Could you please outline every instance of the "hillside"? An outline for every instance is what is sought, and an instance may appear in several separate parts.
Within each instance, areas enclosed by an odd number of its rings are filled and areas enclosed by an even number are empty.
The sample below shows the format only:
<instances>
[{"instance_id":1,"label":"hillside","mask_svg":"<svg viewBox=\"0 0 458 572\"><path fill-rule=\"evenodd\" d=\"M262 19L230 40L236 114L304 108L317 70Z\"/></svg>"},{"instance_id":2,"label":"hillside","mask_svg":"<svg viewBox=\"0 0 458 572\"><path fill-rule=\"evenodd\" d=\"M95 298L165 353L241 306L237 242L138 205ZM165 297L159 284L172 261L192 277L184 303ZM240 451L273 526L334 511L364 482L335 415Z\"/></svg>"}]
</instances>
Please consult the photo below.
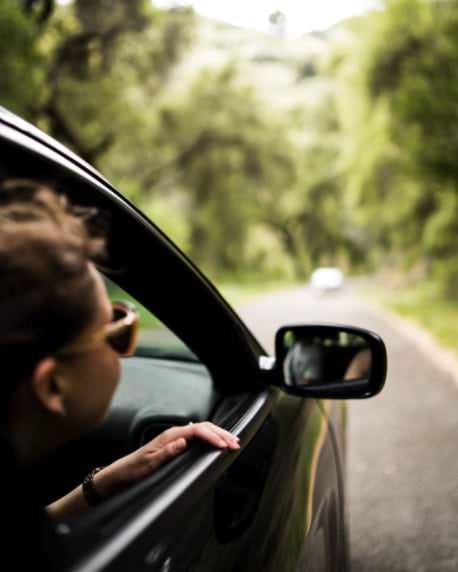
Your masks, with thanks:
<instances>
[{"instance_id":1,"label":"hillside","mask_svg":"<svg viewBox=\"0 0 458 572\"><path fill-rule=\"evenodd\" d=\"M172 92L184 90L187 84L203 68L224 66L227 62L236 62L240 71L241 82L252 85L264 99L272 103L276 108L290 110L310 104L320 98L329 86L329 79L318 74L319 63L329 52L332 43L346 34L340 26L324 32L311 33L298 38L277 35L241 28L221 22L197 16L192 48L173 74L170 87Z\"/></svg>"}]
</instances>

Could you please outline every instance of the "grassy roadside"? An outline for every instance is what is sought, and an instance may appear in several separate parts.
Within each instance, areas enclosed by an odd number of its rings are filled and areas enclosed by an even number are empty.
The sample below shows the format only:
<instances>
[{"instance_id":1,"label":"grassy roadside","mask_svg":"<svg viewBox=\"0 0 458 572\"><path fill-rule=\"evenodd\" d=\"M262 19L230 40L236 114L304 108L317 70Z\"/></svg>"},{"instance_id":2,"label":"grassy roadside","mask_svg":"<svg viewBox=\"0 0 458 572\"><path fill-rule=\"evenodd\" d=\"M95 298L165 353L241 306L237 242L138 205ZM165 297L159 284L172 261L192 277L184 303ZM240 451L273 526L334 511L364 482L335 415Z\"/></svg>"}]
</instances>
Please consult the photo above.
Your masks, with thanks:
<instances>
[{"instance_id":1,"label":"grassy roadside","mask_svg":"<svg viewBox=\"0 0 458 572\"><path fill-rule=\"evenodd\" d=\"M447 301L440 296L438 287L433 283L425 283L412 287L388 287L379 283L374 283L361 289L361 294L367 298L385 306L402 316L411 319L426 329L443 345L449 348L458 354L458 295L456 301Z\"/></svg>"}]
</instances>

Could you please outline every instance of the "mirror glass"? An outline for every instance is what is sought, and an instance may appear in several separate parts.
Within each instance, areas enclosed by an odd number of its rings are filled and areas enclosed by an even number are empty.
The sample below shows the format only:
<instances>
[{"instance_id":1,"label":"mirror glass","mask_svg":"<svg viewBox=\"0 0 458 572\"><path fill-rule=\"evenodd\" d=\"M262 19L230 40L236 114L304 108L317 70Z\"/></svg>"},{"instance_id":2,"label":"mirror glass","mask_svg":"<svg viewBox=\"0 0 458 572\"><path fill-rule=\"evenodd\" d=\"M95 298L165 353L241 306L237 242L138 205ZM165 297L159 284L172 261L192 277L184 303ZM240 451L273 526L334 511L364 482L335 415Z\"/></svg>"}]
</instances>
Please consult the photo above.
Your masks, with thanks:
<instances>
[{"instance_id":1,"label":"mirror glass","mask_svg":"<svg viewBox=\"0 0 458 572\"><path fill-rule=\"evenodd\" d=\"M282 355L284 382L290 386L319 385L369 379L371 374L372 354L368 339L362 334L349 330L332 327L327 328L301 327L288 329L282 333L279 350Z\"/></svg>"}]
</instances>

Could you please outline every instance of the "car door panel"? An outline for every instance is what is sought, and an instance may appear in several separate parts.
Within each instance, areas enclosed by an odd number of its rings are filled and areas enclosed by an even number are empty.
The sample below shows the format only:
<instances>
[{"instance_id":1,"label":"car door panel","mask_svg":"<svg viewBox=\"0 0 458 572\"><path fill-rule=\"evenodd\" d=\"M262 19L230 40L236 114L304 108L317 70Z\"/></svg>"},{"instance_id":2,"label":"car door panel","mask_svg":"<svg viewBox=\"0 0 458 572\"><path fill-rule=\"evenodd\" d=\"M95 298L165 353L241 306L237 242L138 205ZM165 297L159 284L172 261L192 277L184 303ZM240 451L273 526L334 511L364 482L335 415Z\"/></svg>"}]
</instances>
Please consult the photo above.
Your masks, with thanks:
<instances>
[{"instance_id":1,"label":"car door panel","mask_svg":"<svg viewBox=\"0 0 458 572\"><path fill-rule=\"evenodd\" d=\"M123 525L123 535L116 541L116 532L111 530L108 544L95 550L93 559L74 570L124 570L128 567L137 570L292 570L312 552L316 557L319 536L325 542L322 555L326 554L329 542L340 542L329 530L338 504L336 483L329 468L334 463L333 450L330 446L326 419L315 402L302 400L271 391L241 401L233 429L241 438L242 446L241 453L199 452L188 469L178 472L168 490L156 491L159 495L132 515L129 526ZM322 570L337 570L331 561ZM126 530L132 531L127 539Z\"/></svg>"},{"instance_id":2,"label":"car door panel","mask_svg":"<svg viewBox=\"0 0 458 572\"><path fill-rule=\"evenodd\" d=\"M134 490L127 491L117 502L110 502L110 507L102 507L87 518L80 519L65 539L72 548L77 561L78 545L83 546L92 540L95 547L93 553L85 562L75 563L74 570L122 570L128 561L135 562L137 567L155 548L155 539L165 539L169 530L174 534L177 520L177 510L182 515L188 514L188 519L178 519L183 523L182 534L202 534L202 525L198 516L210 510L208 504L219 478L238 457L238 452L228 453L214 450L202 445L197 444L180 459L176 459L167 465L163 471L162 479L165 485L154 483L162 475L154 475L137 485ZM241 399L240 408L236 415L237 423L232 429L246 443L250 442L269 411L270 404L274 398L272 391L268 390L252 398L249 407L246 398ZM113 515L127 507L130 514L124 520L121 530L110 527L109 539L105 541L103 532L104 522L111 523ZM195 551L195 539L188 548ZM93 541L94 534L98 534L98 543ZM209 518L209 526L213 526L213 518Z\"/></svg>"}]
</instances>

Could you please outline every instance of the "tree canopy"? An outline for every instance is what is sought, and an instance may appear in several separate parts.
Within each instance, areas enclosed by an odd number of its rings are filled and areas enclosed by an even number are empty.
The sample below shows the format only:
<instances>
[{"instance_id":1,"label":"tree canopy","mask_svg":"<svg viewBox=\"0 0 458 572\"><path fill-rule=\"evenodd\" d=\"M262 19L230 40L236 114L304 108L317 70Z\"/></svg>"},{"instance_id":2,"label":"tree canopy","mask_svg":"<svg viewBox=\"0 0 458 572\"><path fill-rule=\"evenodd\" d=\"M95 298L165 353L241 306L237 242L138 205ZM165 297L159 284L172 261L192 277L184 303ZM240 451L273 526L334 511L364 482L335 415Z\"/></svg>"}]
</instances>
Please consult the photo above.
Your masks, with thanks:
<instances>
[{"instance_id":1,"label":"tree canopy","mask_svg":"<svg viewBox=\"0 0 458 572\"><path fill-rule=\"evenodd\" d=\"M445 292L455 296L458 289L458 169L455 157L458 151L458 111L455 103L458 91L458 6L452 1L388 0L384 11L371 16L363 33L358 39L358 48L344 61L345 95L341 103L342 114L346 114L343 133L346 144L347 193L354 197L373 242L382 253L394 253L407 263L422 262L443 281ZM343 107L348 105L351 97L350 114Z\"/></svg>"},{"instance_id":2,"label":"tree canopy","mask_svg":"<svg viewBox=\"0 0 458 572\"><path fill-rule=\"evenodd\" d=\"M386 0L381 10L340 25L346 41L342 42L329 33L327 58L304 52L304 63L313 60L313 73L296 74L296 81L318 93L290 109L275 108L240 71L244 63L233 60L219 66L202 68L191 81L170 89L176 78L176 69L196 39L196 15L189 9L159 10L148 0L78 0L62 5L49 0L0 0L0 103L42 127L93 164L148 213L175 241L213 276L307 276L314 266L335 263L349 270L376 268L389 263L404 269L420 264L426 275L441 283L444 295L456 295L458 288L458 115L458 4L447 0ZM279 11L270 17L273 27L284 21ZM289 63L297 72L299 60Z\"/></svg>"}]
</instances>

